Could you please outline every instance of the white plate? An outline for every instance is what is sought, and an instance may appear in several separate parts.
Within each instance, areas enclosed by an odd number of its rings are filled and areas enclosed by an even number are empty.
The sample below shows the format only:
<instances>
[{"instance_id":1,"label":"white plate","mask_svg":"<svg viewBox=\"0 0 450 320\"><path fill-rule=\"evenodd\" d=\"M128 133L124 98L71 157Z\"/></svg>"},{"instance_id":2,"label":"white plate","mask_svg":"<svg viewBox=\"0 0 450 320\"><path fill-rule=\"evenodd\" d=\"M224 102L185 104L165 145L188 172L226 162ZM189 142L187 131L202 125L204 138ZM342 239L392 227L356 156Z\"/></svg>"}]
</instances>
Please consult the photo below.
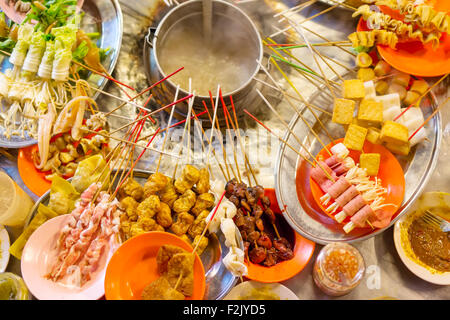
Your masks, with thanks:
<instances>
[{"instance_id":1,"label":"white plate","mask_svg":"<svg viewBox=\"0 0 450 320\"><path fill-rule=\"evenodd\" d=\"M299 298L289 289L283 285L276 283L267 284L254 281L248 281L241 283L235 287L225 296L224 300L240 300L241 297L246 296L250 296L255 290L259 290L268 288L273 293L279 296L280 300L299 300Z\"/></svg>"},{"instance_id":2,"label":"white plate","mask_svg":"<svg viewBox=\"0 0 450 320\"><path fill-rule=\"evenodd\" d=\"M420 208L422 211L428 208L445 205L450 208L450 194L439 192L429 192L422 195L407 214L403 216L400 220L396 222L394 229L394 240L397 251L401 259L408 269L417 276L428 282L440 285L450 285L450 272L433 272L421 265L411 258L405 249L404 246L409 244L402 243L401 236L401 232L402 226L414 212Z\"/></svg>"},{"instance_id":3,"label":"white plate","mask_svg":"<svg viewBox=\"0 0 450 320\"><path fill-rule=\"evenodd\" d=\"M104 249L99 261L98 270L91 275L92 279L86 283L80 288L69 287L45 278L45 276L48 272L49 266L56 258L56 254L55 246L61 230L68 220L69 215L63 215L54 218L46 222L37 229L31 236L27 242L23 251L21 262L21 270L23 278L30 291L37 299L44 300L95 300L101 298L104 294L104 282L106 267L110 259L118 245L111 240Z\"/></svg>"},{"instance_id":4,"label":"white plate","mask_svg":"<svg viewBox=\"0 0 450 320\"><path fill-rule=\"evenodd\" d=\"M5 271L7 267L9 260L10 256L9 249L10 245L10 241L8 233L4 226L0 225L0 273Z\"/></svg>"}]
</instances>

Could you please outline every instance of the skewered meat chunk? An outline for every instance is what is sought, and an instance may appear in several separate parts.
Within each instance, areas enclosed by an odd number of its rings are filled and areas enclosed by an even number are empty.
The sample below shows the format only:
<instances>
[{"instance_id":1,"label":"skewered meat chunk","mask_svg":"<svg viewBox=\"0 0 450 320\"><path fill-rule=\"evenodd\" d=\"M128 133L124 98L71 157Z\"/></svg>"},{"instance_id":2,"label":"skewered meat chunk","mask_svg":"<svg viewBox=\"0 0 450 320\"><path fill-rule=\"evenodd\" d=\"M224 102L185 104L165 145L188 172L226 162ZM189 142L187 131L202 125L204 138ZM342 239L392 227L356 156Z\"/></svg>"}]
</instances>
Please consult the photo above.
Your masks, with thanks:
<instances>
[{"instance_id":1,"label":"skewered meat chunk","mask_svg":"<svg viewBox=\"0 0 450 320\"><path fill-rule=\"evenodd\" d=\"M239 210L238 208L237 213L234 220L236 225L238 228L244 225L245 223L244 215L243 214L240 208Z\"/></svg>"},{"instance_id":2,"label":"skewered meat chunk","mask_svg":"<svg viewBox=\"0 0 450 320\"><path fill-rule=\"evenodd\" d=\"M181 236L181 235L186 233L194 221L194 216L186 212L182 212L178 214L176 222L172 224L171 229L176 235Z\"/></svg>"},{"instance_id":3,"label":"skewered meat chunk","mask_svg":"<svg viewBox=\"0 0 450 320\"><path fill-rule=\"evenodd\" d=\"M199 255L201 255L206 248L208 246L209 242L208 238L206 237L205 236L200 239L201 235L197 235L194 239L192 243L192 244L194 248L196 247L199 240L200 240L200 244L199 242L196 252Z\"/></svg>"},{"instance_id":4,"label":"skewered meat chunk","mask_svg":"<svg viewBox=\"0 0 450 320\"><path fill-rule=\"evenodd\" d=\"M150 176L144 186L144 195L145 197L149 197L150 195L154 195L158 192L164 189L167 184L168 184L169 180L166 176L158 172L151 175Z\"/></svg>"},{"instance_id":5,"label":"skewered meat chunk","mask_svg":"<svg viewBox=\"0 0 450 320\"><path fill-rule=\"evenodd\" d=\"M160 211L160 202L159 197L155 195L151 195L142 202L137 206L137 212L138 216L146 216L150 218L153 218L156 214L156 213Z\"/></svg>"},{"instance_id":6,"label":"skewered meat chunk","mask_svg":"<svg viewBox=\"0 0 450 320\"><path fill-rule=\"evenodd\" d=\"M238 199L235 195L231 195L229 198L229 201L233 203L237 208L240 206L240 202L239 197Z\"/></svg>"},{"instance_id":7,"label":"skewered meat chunk","mask_svg":"<svg viewBox=\"0 0 450 320\"><path fill-rule=\"evenodd\" d=\"M264 225L262 219L258 218L260 219L256 219L255 224L258 229L258 230L263 231L264 231Z\"/></svg>"},{"instance_id":8,"label":"skewered meat chunk","mask_svg":"<svg viewBox=\"0 0 450 320\"><path fill-rule=\"evenodd\" d=\"M174 207L173 206L173 204L178 197L178 195L172 181L169 181L164 188L164 189L159 192L160 200L165 203L169 205L170 208Z\"/></svg>"},{"instance_id":9,"label":"skewered meat chunk","mask_svg":"<svg viewBox=\"0 0 450 320\"><path fill-rule=\"evenodd\" d=\"M206 167L199 170L199 179L196 185L196 190L198 194L202 194L207 193L210 189L210 177L209 172Z\"/></svg>"},{"instance_id":10,"label":"skewered meat chunk","mask_svg":"<svg viewBox=\"0 0 450 320\"><path fill-rule=\"evenodd\" d=\"M247 215L245 216L244 217L244 225L241 227L244 232L245 230L248 234L249 233L255 230L255 218L251 216Z\"/></svg>"},{"instance_id":11,"label":"skewered meat chunk","mask_svg":"<svg viewBox=\"0 0 450 320\"><path fill-rule=\"evenodd\" d=\"M257 241L260 237L260 232L258 231L253 231L249 233L248 232L248 236L247 240L251 242Z\"/></svg>"},{"instance_id":12,"label":"skewered meat chunk","mask_svg":"<svg viewBox=\"0 0 450 320\"><path fill-rule=\"evenodd\" d=\"M265 249L261 247L256 248L255 246L249 253L249 257L251 262L257 264L261 263L262 262L266 259L267 254L266 253L266 249Z\"/></svg>"},{"instance_id":13,"label":"skewered meat chunk","mask_svg":"<svg viewBox=\"0 0 450 320\"><path fill-rule=\"evenodd\" d=\"M259 219L263 214L264 212L262 208L257 203L254 207L253 205L253 216L256 218L254 219Z\"/></svg>"},{"instance_id":14,"label":"skewered meat chunk","mask_svg":"<svg viewBox=\"0 0 450 320\"><path fill-rule=\"evenodd\" d=\"M264 261L264 266L269 267L274 266L277 262L278 258L276 249L272 247L268 250L267 251L267 255L265 260Z\"/></svg>"},{"instance_id":15,"label":"skewered meat chunk","mask_svg":"<svg viewBox=\"0 0 450 320\"><path fill-rule=\"evenodd\" d=\"M158 224L165 228L167 228L171 226L173 222L171 214L171 210L169 206L166 203L162 202L160 204L160 209L156 216L156 220Z\"/></svg>"},{"instance_id":16,"label":"skewered meat chunk","mask_svg":"<svg viewBox=\"0 0 450 320\"><path fill-rule=\"evenodd\" d=\"M281 237L280 239L277 239L273 241L273 245L278 251L277 255L279 259L284 260L288 260L293 258L293 253L291 249L291 245L289 243L285 238Z\"/></svg>"},{"instance_id":17,"label":"skewered meat chunk","mask_svg":"<svg viewBox=\"0 0 450 320\"><path fill-rule=\"evenodd\" d=\"M173 209L176 213L187 212L195 205L196 201L196 196L194 192L192 190L188 189L175 201L173 205Z\"/></svg>"},{"instance_id":18,"label":"skewered meat chunk","mask_svg":"<svg viewBox=\"0 0 450 320\"><path fill-rule=\"evenodd\" d=\"M203 211L205 210L209 210L214 207L215 199L214 195L211 193L203 193L198 196L194 206L191 211L197 216Z\"/></svg>"},{"instance_id":19,"label":"skewered meat chunk","mask_svg":"<svg viewBox=\"0 0 450 320\"><path fill-rule=\"evenodd\" d=\"M190 189L199 181L200 175L200 171L196 168L190 165L187 165L183 168L182 175L175 181L174 186L178 193L183 194L187 191L186 190Z\"/></svg>"},{"instance_id":20,"label":"skewered meat chunk","mask_svg":"<svg viewBox=\"0 0 450 320\"><path fill-rule=\"evenodd\" d=\"M247 187L244 183L240 183L236 185L234 193L237 197L241 198L245 198L245 194Z\"/></svg>"},{"instance_id":21,"label":"skewered meat chunk","mask_svg":"<svg viewBox=\"0 0 450 320\"><path fill-rule=\"evenodd\" d=\"M271 224L274 224L276 222L276 218L274 212L269 208L267 208L264 212L268 218Z\"/></svg>"},{"instance_id":22,"label":"skewered meat chunk","mask_svg":"<svg viewBox=\"0 0 450 320\"><path fill-rule=\"evenodd\" d=\"M225 187L226 195L228 198L234 194L235 188L237 184L236 178L235 180L234 178L228 182L227 183Z\"/></svg>"},{"instance_id":23,"label":"skewered meat chunk","mask_svg":"<svg viewBox=\"0 0 450 320\"><path fill-rule=\"evenodd\" d=\"M255 193L256 191L256 196L257 200L263 197L265 192L263 187L259 185L258 185L254 187Z\"/></svg>"},{"instance_id":24,"label":"skewered meat chunk","mask_svg":"<svg viewBox=\"0 0 450 320\"><path fill-rule=\"evenodd\" d=\"M250 242L246 241L243 242L244 246L244 251L246 255L248 255L248 251L250 246Z\"/></svg>"},{"instance_id":25,"label":"skewered meat chunk","mask_svg":"<svg viewBox=\"0 0 450 320\"><path fill-rule=\"evenodd\" d=\"M162 274L167 272L168 264L169 261L175 254L180 253L186 252L186 251L179 247L172 245L164 245L159 248L156 259L157 261L157 268L159 273Z\"/></svg>"},{"instance_id":26,"label":"skewered meat chunk","mask_svg":"<svg viewBox=\"0 0 450 320\"><path fill-rule=\"evenodd\" d=\"M134 179L132 178L128 178L127 180L122 186L119 190L119 198L122 198L121 199L125 197L130 196L136 200L136 201L140 201L142 198L144 194L144 190L142 186Z\"/></svg>"},{"instance_id":27,"label":"skewered meat chunk","mask_svg":"<svg viewBox=\"0 0 450 320\"><path fill-rule=\"evenodd\" d=\"M251 206L253 206L256 202L257 201L256 190L254 188L248 187L245 192L245 196L247 200L246 202Z\"/></svg>"},{"instance_id":28,"label":"skewered meat chunk","mask_svg":"<svg viewBox=\"0 0 450 320\"><path fill-rule=\"evenodd\" d=\"M264 233L261 233L261 235L257 241L257 243L258 245L263 247L267 249L271 249L272 247L272 242L268 235Z\"/></svg>"},{"instance_id":29,"label":"skewered meat chunk","mask_svg":"<svg viewBox=\"0 0 450 320\"><path fill-rule=\"evenodd\" d=\"M206 226L206 223L205 218L209 215L209 211L205 210L204 210L197 216L192 225L189 229L188 231L189 235L193 238L196 236L201 234Z\"/></svg>"},{"instance_id":30,"label":"skewered meat chunk","mask_svg":"<svg viewBox=\"0 0 450 320\"><path fill-rule=\"evenodd\" d=\"M139 204L138 203L135 199L129 196L124 198L120 201L121 205L126 213L130 221L136 221L138 217L136 210Z\"/></svg>"},{"instance_id":31,"label":"skewered meat chunk","mask_svg":"<svg viewBox=\"0 0 450 320\"><path fill-rule=\"evenodd\" d=\"M240 203L242 207L243 207L249 212L251 212L251 208L250 206L245 199L241 199Z\"/></svg>"},{"instance_id":32,"label":"skewered meat chunk","mask_svg":"<svg viewBox=\"0 0 450 320\"><path fill-rule=\"evenodd\" d=\"M270 199L268 198L270 197L264 196L261 199L262 203L266 209L267 208L270 207L271 203Z\"/></svg>"}]
</instances>

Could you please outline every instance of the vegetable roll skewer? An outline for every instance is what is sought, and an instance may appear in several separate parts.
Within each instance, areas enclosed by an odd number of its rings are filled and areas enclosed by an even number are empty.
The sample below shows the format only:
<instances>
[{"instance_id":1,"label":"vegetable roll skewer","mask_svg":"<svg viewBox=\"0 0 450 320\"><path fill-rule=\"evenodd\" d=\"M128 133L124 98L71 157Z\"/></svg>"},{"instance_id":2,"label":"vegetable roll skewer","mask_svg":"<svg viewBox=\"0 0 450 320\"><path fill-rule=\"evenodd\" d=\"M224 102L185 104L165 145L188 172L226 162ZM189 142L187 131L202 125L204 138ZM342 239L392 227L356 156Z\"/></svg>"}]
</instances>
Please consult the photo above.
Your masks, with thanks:
<instances>
[{"instance_id":1,"label":"vegetable roll skewer","mask_svg":"<svg viewBox=\"0 0 450 320\"><path fill-rule=\"evenodd\" d=\"M19 27L18 34L18 40L15 46L9 59L10 63L14 65L12 79L15 80L18 78L19 72L24 63L30 44L34 29L32 25L28 24L24 24Z\"/></svg>"}]
</instances>

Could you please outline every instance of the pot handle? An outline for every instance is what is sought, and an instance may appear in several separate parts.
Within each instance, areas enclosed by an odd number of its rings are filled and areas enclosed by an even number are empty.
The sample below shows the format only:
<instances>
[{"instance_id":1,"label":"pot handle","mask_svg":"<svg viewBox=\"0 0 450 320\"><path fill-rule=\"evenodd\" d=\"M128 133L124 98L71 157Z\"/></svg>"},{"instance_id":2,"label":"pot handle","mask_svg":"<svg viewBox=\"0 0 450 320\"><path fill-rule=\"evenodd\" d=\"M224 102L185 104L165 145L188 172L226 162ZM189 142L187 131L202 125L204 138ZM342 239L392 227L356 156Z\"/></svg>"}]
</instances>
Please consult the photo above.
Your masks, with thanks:
<instances>
[{"instance_id":1,"label":"pot handle","mask_svg":"<svg viewBox=\"0 0 450 320\"><path fill-rule=\"evenodd\" d=\"M153 44L152 44L154 37L155 33L157 29L156 27L149 27L147 35L145 36L145 40L148 46L153 49Z\"/></svg>"}]
</instances>

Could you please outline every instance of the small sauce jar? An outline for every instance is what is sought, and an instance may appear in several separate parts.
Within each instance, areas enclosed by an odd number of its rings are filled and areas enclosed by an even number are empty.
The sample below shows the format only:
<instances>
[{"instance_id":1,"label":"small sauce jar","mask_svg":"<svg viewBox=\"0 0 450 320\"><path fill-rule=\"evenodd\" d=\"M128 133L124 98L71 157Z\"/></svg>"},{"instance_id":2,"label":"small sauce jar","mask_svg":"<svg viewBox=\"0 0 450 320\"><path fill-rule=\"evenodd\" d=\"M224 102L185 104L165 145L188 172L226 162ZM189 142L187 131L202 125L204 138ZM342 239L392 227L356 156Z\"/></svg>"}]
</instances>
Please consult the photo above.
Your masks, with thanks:
<instances>
[{"instance_id":1,"label":"small sauce jar","mask_svg":"<svg viewBox=\"0 0 450 320\"><path fill-rule=\"evenodd\" d=\"M330 243L321 250L316 260L313 270L313 279L317 286L326 294L332 296L341 296L346 294L353 290L361 281L365 271L365 265L363 257L357 249L349 244L341 243Z\"/></svg>"}]
</instances>

